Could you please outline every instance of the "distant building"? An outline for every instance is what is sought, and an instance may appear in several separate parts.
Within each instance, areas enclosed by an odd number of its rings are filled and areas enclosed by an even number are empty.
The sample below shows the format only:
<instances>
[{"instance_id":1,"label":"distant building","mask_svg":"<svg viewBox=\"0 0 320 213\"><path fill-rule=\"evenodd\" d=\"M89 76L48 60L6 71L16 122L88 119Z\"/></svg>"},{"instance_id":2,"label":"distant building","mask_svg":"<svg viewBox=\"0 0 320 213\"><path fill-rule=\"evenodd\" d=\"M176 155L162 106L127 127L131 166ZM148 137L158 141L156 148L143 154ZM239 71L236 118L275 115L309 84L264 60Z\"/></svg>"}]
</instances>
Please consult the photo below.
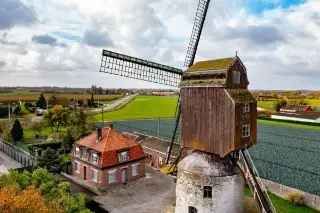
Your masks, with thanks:
<instances>
[{"instance_id":1,"label":"distant building","mask_svg":"<svg viewBox=\"0 0 320 213\"><path fill-rule=\"evenodd\" d=\"M310 112L306 111L308 112L283 112L275 113L271 115L271 118L276 119L283 120L287 120L305 122L316 123L320 123L320 112Z\"/></svg>"},{"instance_id":2,"label":"distant building","mask_svg":"<svg viewBox=\"0 0 320 213\"><path fill-rule=\"evenodd\" d=\"M111 185L122 183L126 183L144 176L145 174L145 155L141 146L136 142L136 138L124 135L109 127L107 128L97 128L97 130L89 135L81 139L76 143L72 152L72 157L73 169L72 174L75 178L88 185L94 186L98 188L106 188Z\"/></svg>"},{"instance_id":3,"label":"distant building","mask_svg":"<svg viewBox=\"0 0 320 213\"><path fill-rule=\"evenodd\" d=\"M309 112L313 111L311 106L305 105L286 105L288 106L284 106L280 108L280 112Z\"/></svg>"}]
</instances>

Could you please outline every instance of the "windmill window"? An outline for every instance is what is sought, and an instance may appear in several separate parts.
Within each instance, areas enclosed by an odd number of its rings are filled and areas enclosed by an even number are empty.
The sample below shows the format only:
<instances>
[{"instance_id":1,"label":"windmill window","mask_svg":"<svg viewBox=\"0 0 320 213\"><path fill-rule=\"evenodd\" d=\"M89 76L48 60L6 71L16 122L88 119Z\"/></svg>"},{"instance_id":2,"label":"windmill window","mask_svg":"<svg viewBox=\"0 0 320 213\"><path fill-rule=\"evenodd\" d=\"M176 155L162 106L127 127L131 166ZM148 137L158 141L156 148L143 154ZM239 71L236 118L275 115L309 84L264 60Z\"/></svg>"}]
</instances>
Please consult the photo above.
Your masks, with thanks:
<instances>
[{"instance_id":1,"label":"windmill window","mask_svg":"<svg viewBox=\"0 0 320 213\"><path fill-rule=\"evenodd\" d=\"M198 212L196 208L192 206L189 206L188 209L188 213L197 213Z\"/></svg>"},{"instance_id":2,"label":"windmill window","mask_svg":"<svg viewBox=\"0 0 320 213\"><path fill-rule=\"evenodd\" d=\"M243 112L245 113L250 112L250 105L251 104L247 103L245 104L244 105Z\"/></svg>"},{"instance_id":3,"label":"windmill window","mask_svg":"<svg viewBox=\"0 0 320 213\"><path fill-rule=\"evenodd\" d=\"M240 72L236 70L235 70L231 73L233 73L232 77L234 85L235 84L240 84Z\"/></svg>"},{"instance_id":4,"label":"windmill window","mask_svg":"<svg viewBox=\"0 0 320 213\"><path fill-rule=\"evenodd\" d=\"M242 137L249 137L250 135L250 125L249 124L245 124L243 125L242 126Z\"/></svg>"},{"instance_id":5,"label":"windmill window","mask_svg":"<svg viewBox=\"0 0 320 213\"><path fill-rule=\"evenodd\" d=\"M212 198L212 187L210 186L204 186L203 193L203 197L206 198Z\"/></svg>"}]
</instances>

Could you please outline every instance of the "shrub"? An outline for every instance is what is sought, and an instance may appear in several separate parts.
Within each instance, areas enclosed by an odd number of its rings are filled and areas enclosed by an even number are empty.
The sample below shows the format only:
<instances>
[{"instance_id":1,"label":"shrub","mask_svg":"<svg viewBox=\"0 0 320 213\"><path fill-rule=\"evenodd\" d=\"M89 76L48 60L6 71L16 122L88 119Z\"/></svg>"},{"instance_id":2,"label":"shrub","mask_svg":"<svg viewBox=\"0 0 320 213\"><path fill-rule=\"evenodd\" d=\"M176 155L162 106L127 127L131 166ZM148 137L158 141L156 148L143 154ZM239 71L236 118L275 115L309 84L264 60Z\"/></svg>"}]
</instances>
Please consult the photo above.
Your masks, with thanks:
<instances>
[{"instance_id":1,"label":"shrub","mask_svg":"<svg viewBox=\"0 0 320 213\"><path fill-rule=\"evenodd\" d=\"M298 192L292 192L288 194L288 200L295 205L304 205L304 198L303 194L302 194Z\"/></svg>"}]
</instances>

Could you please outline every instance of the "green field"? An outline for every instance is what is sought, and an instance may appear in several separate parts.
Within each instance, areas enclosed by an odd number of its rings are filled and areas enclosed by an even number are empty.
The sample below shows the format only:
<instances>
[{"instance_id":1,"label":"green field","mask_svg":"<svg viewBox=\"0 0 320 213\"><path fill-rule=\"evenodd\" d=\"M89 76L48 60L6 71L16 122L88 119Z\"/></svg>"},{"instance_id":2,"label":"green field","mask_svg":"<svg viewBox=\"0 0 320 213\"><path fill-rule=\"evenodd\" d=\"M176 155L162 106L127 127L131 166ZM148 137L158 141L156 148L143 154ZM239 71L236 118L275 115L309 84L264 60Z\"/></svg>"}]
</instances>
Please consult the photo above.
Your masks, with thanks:
<instances>
[{"instance_id":1,"label":"green field","mask_svg":"<svg viewBox=\"0 0 320 213\"><path fill-rule=\"evenodd\" d=\"M175 112L178 96L138 96L124 107L118 110L106 113L102 116L104 117L104 121L119 120L139 119L148 118L154 118L173 117ZM94 115L93 119L96 121L101 121L102 117L101 113Z\"/></svg>"},{"instance_id":2,"label":"green field","mask_svg":"<svg viewBox=\"0 0 320 213\"><path fill-rule=\"evenodd\" d=\"M287 200L281 198L271 193L269 193L270 198L272 202L278 213L317 213L319 212L315 210L307 207L305 206L297 206L291 203ZM252 197L252 195L248 187L245 188L245 193L246 197Z\"/></svg>"},{"instance_id":3,"label":"green field","mask_svg":"<svg viewBox=\"0 0 320 213\"><path fill-rule=\"evenodd\" d=\"M275 100L269 100L265 101L258 101L257 104L258 107L268 110L273 111L275 110L275 105L277 101Z\"/></svg>"}]
</instances>

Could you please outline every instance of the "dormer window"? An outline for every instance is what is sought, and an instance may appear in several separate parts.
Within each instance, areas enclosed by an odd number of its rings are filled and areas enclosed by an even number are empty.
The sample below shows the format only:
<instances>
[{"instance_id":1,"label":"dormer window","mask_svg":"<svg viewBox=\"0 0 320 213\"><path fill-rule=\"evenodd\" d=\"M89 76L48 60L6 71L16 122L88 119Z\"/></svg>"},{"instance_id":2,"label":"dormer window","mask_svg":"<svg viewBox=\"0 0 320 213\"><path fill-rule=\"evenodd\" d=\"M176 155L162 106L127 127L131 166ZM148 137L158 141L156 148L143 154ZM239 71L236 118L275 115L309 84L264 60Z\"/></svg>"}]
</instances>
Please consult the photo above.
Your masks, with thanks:
<instances>
[{"instance_id":1,"label":"dormer window","mask_svg":"<svg viewBox=\"0 0 320 213\"><path fill-rule=\"evenodd\" d=\"M120 152L118 155L118 159L120 163L123 162L130 160L129 159L128 151L122 151L124 152Z\"/></svg>"},{"instance_id":2,"label":"dormer window","mask_svg":"<svg viewBox=\"0 0 320 213\"><path fill-rule=\"evenodd\" d=\"M244 104L243 111L245 113L251 112L250 111L250 105L251 104L248 103Z\"/></svg>"},{"instance_id":3,"label":"dormer window","mask_svg":"<svg viewBox=\"0 0 320 213\"><path fill-rule=\"evenodd\" d=\"M97 153L93 153L92 156L92 163L94 164L98 164L99 158L99 157Z\"/></svg>"},{"instance_id":4,"label":"dormer window","mask_svg":"<svg viewBox=\"0 0 320 213\"><path fill-rule=\"evenodd\" d=\"M234 84L240 84L240 72L236 70L233 70L232 73L232 80Z\"/></svg>"}]
</instances>

